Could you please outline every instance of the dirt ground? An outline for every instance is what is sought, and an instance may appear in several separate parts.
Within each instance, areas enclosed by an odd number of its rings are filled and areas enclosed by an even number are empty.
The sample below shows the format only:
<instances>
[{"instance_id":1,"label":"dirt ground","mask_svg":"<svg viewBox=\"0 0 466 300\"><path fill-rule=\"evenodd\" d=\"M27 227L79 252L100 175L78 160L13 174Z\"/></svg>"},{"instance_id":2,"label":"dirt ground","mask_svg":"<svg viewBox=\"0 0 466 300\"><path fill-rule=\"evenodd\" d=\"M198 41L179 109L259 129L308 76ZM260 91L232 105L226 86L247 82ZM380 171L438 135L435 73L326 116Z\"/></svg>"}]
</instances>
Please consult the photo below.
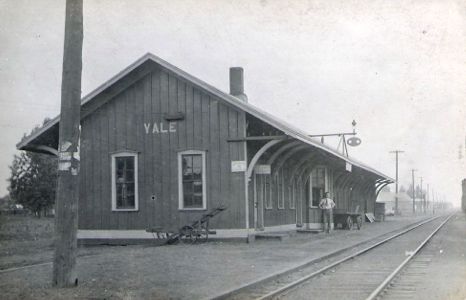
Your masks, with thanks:
<instances>
[{"instance_id":1,"label":"dirt ground","mask_svg":"<svg viewBox=\"0 0 466 300\"><path fill-rule=\"evenodd\" d=\"M432 260L429 265L420 287L417 290L416 299L466 300L466 214L456 214L449 222L433 239L427 246L426 252L432 256Z\"/></svg>"},{"instance_id":2,"label":"dirt ground","mask_svg":"<svg viewBox=\"0 0 466 300\"><path fill-rule=\"evenodd\" d=\"M104 246L84 248L79 249L77 264L79 286L72 288L58 289L51 286L52 268L51 262L53 254L52 247L53 219L21 219L16 216L8 220L4 220L0 229L0 288L2 299L205 299L240 286L246 283L287 269L352 244L360 242L389 231L405 226L414 220L408 218L390 219L382 223L365 224L362 230L338 230L330 235L322 234L300 234L284 241L258 241L252 244L227 242L214 242L196 245L152 246ZM41 265L12 271L4 269L36 263L46 263Z\"/></svg>"}]
</instances>

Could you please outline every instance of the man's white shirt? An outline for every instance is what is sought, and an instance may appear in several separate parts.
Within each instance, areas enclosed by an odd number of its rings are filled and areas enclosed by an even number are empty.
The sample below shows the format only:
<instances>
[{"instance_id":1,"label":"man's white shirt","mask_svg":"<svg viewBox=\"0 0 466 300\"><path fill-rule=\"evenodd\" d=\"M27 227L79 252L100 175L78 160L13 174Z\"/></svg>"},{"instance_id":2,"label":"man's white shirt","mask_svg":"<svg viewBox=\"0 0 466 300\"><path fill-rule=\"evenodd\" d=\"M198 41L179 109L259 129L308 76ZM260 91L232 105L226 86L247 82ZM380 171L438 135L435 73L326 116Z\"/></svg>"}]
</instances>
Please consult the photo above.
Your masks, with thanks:
<instances>
[{"instance_id":1,"label":"man's white shirt","mask_svg":"<svg viewBox=\"0 0 466 300\"><path fill-rule=\"evenodd\" d=\"M335 204L333 200L329 198L324 198L320 201L319 206L322 209L333 209L335 206Z\"/></svg>"}]
</instances>

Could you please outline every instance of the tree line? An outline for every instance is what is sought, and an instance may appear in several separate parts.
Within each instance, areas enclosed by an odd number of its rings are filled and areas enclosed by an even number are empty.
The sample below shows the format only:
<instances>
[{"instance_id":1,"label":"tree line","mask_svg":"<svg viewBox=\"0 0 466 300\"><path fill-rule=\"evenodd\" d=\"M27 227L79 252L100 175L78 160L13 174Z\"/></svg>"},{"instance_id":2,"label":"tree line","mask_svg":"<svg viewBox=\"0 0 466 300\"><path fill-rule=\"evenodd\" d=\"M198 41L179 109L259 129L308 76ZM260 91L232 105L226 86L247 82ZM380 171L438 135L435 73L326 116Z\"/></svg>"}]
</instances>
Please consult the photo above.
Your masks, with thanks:
<instances>
[{"instance_id":1,"label":"tree line","mask_svg":"<svg viewBox=\"0 0 466 300\"><path fill-rule=\"evenodd\" d=\"M10 198L13 203L21 204L25 208L29 210L39 217L45 214L54 207L57 182L57 165L58 161L55 156L27 151L23 151L19 154L15 154L11 165L9 166L10 170L9 185L8 189ZM38 130L41 126L36 126L31 132L31 134ZM44 119L43 126L50 120ZM27 136L24 134L23 139Z\"/></svg>"}]
</instances>

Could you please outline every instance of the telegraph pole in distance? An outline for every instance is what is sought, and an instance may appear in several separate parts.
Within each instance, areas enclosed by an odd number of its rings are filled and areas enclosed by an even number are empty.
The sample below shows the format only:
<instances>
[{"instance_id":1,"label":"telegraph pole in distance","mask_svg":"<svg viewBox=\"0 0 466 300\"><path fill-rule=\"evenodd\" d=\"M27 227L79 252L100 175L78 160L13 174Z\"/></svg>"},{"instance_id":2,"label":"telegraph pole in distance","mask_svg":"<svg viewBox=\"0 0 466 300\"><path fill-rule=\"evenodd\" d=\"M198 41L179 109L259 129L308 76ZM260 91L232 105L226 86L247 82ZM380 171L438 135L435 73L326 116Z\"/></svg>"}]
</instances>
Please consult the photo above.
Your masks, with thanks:
<instances>
[{"instance_id":1,"label":"telegraph pole in distance","mask_svg":"<svg viewBox=\"0 0 466 300\"><path fill-rule=\"evenodd\" d=\"M423 182L423 178L421 175L420 180L420 185L421 201L421 208L422 206L425 214L425 205L423 200L424 198L422 188Z\"/></svg>"},{"instance_id":2,"label":"telegraph pole in distance","mask_svg":"<svg viewBox=\"0 0 466 300\"><path fill-rule=\"evenodd\" d=\"M434 189L432 189L432 212L434 216L435 214L435 197L436 199Z\"/></svg>"},{"instance_id":3,"label":"telegraph pole in distance","mask_svg":"<svg viewBox=\"0 0 466 300\"><path fill-rule=\"evenodd\" d=\"M398 175L398 154L400 153L404 153L404 151L398 150L393 150L395 151L390 151L390 153L395 153L396 159L396 185L395 204L395 214L398 215L399 215L398 202L398 180L399 182Z\"/></svg>"},{"instance_id":4,"label":"telegraph pole in distance","mask_svg":"<svg viewBox=\"0 0 466 300\"><path fill-rule=\"evenodd\" d=\"M425 199L425 211L427 215L427 211L430 198L429 195L429 184L427 184L426 194Z\"/></svg>"},{"instance_id":5,"label":"telegraph pole in distance","mask_svg":"<svg viewBox=\"0 0 466 300\"><path fill-rule=\"evenodd\" d=\"M412 193L413 199L412 209L413 211L413 216L415 213L415 188L414 181L415 183L414 178L414 172L418 170L413 169L411 170L412 172L412 183L413 195Z\"/></svg>"},{"instance_id":6,"label":"telegraph pole in distance","mask_svg":"<svg viewBox=\"0 0 466 300\"><path fill-rule=\"evenodd\" d=\"M53 264L53 284L59 287L68 287L79 284L76 272L77 233L79 186L79 169L80 165L79 150L81 91L82 59L83 29L83 0L66 0L66 7L63 64L61 94L61 110L59 128L59 144L58 179L57 186L55 226L55 254Z\"/></svg>"}]
</instances>

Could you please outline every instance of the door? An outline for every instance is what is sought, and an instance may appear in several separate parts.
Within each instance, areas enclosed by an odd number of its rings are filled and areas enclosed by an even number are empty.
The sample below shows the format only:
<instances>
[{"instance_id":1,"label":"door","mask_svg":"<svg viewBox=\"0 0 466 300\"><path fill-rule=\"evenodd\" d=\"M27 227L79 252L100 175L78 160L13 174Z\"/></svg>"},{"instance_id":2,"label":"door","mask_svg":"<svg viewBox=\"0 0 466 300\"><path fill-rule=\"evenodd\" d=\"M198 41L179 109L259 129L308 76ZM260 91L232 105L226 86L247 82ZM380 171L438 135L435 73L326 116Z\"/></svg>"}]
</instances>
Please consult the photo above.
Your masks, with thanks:
<instances>
[{"instance_id":1,"label":"door","mask_svg":"<svg viewBox=\"0 0 466 300\"><path fill-rule=\"evenodd\" d=\"M268 193L270 193L269 178L270 175L260 174L254 174L254 222L256 230L264 230L264 208L265 204Z\"/></svg>"},{"instance_id":2,"label":"door","mask_svg":"<svg viewBox=\"0 0 466 300\"><path fill-rule=\"evenodd\" d=\"M327 191L327 172L325 167L315 167L305 179L305 183L303 189L302 213L303 222L309 225L313 224L313 226L320 223L322 219L321 211L318 206L321 199L323 198L325 191Z\"/></svg>"},{"instance_id":3,"label":"door","mask_svg":"<svg viewBox=\"0 0 466 300\"><path fill-rule=\"evenodd\" d=\"M304 198L302 202L302 208L304 223L305 223L307 227L309 227L310 219L310 208L312 201L310 190L311 185L310 184L310 180L306 180L306 182L304 186Z\"/></svg>"}]
</instances>

